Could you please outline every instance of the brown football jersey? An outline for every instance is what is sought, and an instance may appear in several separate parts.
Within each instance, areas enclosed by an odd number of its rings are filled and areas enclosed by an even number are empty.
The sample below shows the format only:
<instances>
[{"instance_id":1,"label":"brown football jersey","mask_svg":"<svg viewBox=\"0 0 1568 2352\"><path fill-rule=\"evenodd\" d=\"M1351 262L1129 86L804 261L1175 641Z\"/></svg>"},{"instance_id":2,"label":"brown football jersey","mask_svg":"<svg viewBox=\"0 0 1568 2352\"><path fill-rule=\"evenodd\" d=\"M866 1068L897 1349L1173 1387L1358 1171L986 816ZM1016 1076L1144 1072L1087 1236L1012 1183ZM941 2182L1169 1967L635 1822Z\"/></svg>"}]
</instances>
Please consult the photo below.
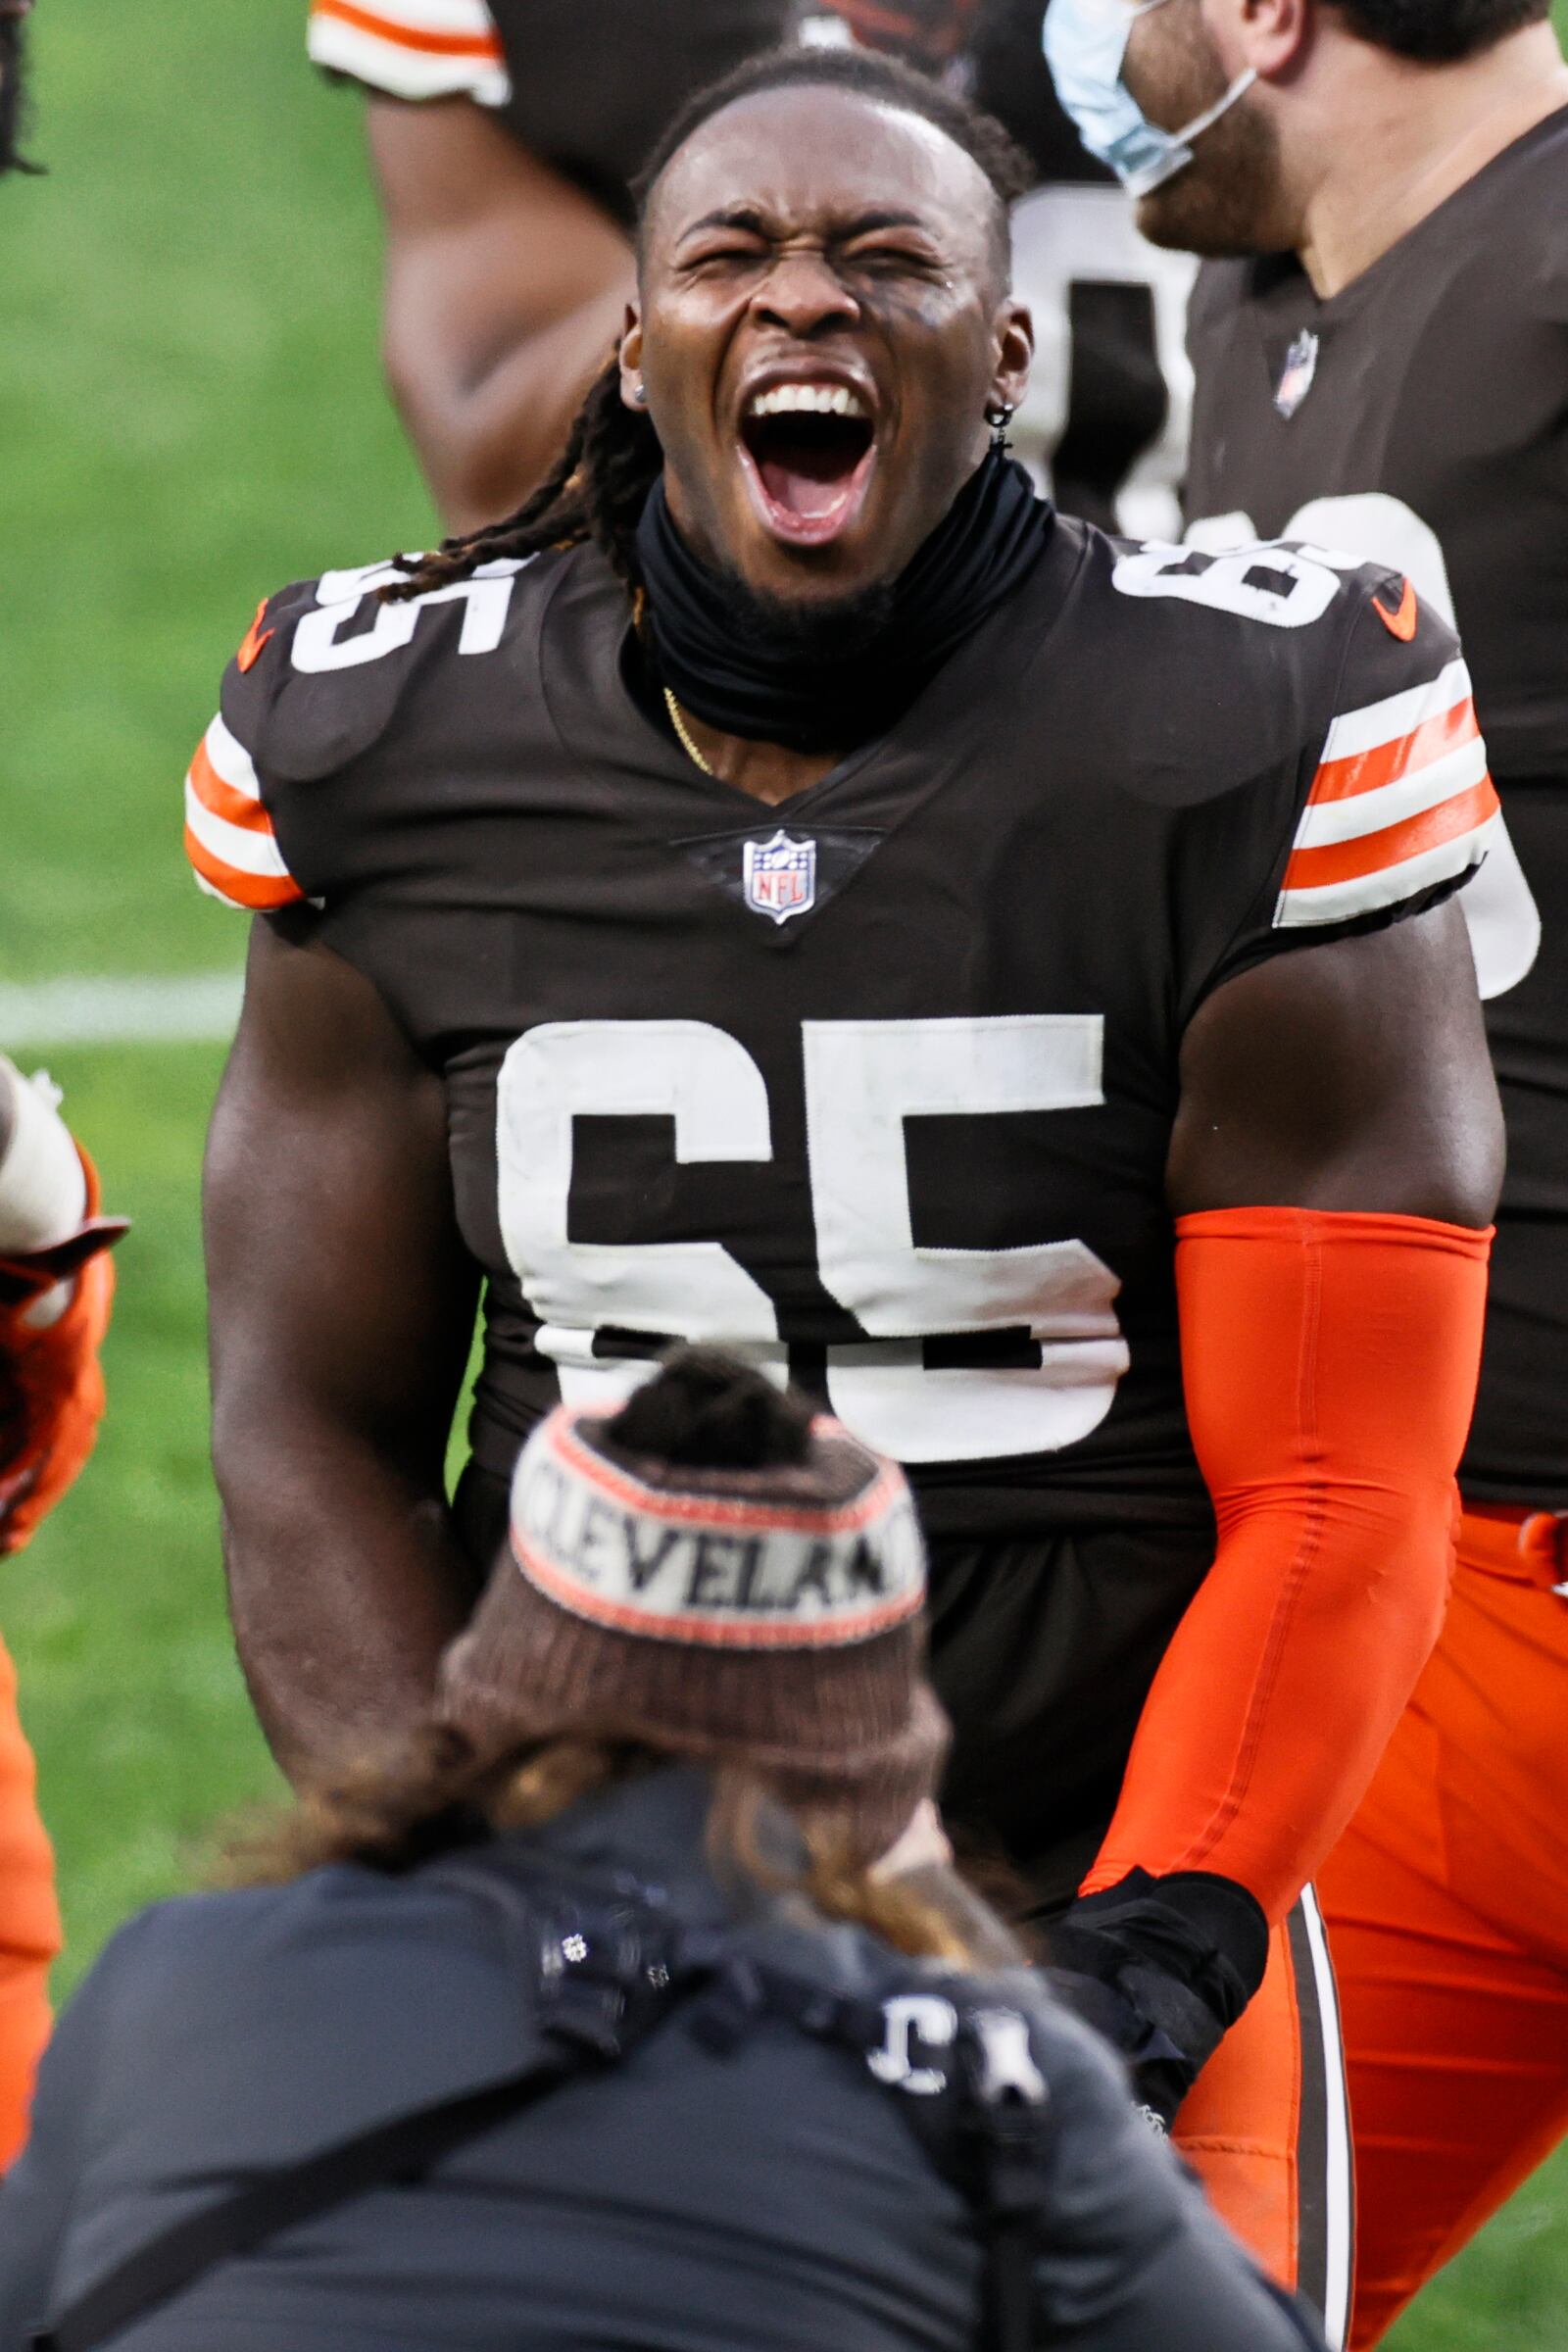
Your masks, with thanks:
<instances>
[{"instance_id":1,"label":"brown football jersey","mask_svg":"<svg viewBox=\"0 0 1568 2352\"><path fill-rule=\"evenodd\" d=\"M1462 1484L1476 1499L1568 1509L1568 112L1559 112L1510 147L1331 301L1319 301L1294 258L1208 265L1200 274L1190 326L1198 388L1189 498L1191 543L1210 549L1262 535L1306 539L1399 567L1460 629L1507 824L1466 901L1508 1123L1509 1151L1480 1404Z\"/></svg>"},{"instance_id":2,"label":"brown football jersey","mask_svg":"<svg viewBox=\"0 0 1568 2352\"><path fill-rule=\"evenodd\" d=\"M237 906L314 906L317 935L365 973L447 1091L457 1211L487 1284L485 1356L470 1434L476 1459L501 1477L555 1396L589 1403L622 1395L672 1337L712 1338L813 1386L860 1436L909 1464L931 1528L959 1534L1092 1524L1202 1525L1208 1509L1184 1421L1166 1173L1185 1024L1215 986L1290 946L1395 919L1453 889L1484 856L1495 810L1463 665L1447 625L1423 611L1401 621L1397 579L1281 549L1215 560L1057 521L1025 587L968 640L891 732L775 809L698 770L636 689L626 595L591 548L488 565L469 582L398 605L378 601L385 568L326 574L270 600L232 668L187 785L187 843L200 878Z\"/></svg>"}]
</instances>

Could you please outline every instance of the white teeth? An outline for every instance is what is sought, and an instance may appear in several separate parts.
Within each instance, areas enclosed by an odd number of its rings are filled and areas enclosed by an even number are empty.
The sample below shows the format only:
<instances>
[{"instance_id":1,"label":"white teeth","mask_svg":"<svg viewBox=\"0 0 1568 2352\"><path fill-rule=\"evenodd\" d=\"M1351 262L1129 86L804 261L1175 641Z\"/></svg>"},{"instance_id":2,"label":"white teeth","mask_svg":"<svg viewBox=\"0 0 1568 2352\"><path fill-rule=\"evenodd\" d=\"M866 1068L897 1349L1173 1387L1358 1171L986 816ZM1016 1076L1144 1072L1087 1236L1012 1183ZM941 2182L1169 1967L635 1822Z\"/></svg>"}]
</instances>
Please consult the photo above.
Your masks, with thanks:
<instances>
[{"instance_id":1,"label":"white teeth","mask_svg":"<svg viewBox=\"0 0 1568 2352\"><path fill-rule=\"evenodd\" d=\"M755 397L748 405L747 416L757 418L791 413L833 415L864 420L868 415L865 405L854 391L847 387L806 383L790 383L776 386Z\"/></svg>"}]
</instances>

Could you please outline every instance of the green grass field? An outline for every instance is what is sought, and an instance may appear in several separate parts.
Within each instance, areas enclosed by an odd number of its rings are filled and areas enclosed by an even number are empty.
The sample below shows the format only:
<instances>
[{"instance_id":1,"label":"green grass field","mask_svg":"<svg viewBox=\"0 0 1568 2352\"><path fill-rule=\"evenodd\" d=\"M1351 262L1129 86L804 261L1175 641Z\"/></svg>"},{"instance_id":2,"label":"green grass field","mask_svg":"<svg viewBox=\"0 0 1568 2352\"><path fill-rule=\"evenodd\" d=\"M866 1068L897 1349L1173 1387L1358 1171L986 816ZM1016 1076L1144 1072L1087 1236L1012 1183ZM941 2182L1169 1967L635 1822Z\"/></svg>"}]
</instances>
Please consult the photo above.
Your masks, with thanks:
<instances>
[{"instance_id":1,"label":"green grass field","mask_svg":"<svg viewBox=\"0 0 1568 2352\"><path fill-rule=\"evenodd\" d=\"M0 988L64 973L180 975L239 962L243 925L191 887L178 849L178 783L225 662L262 593L288 579L426 539L430 513L379 386L375 350L376 238L353 100L318 85L300 56L300 7L242 0L139 0L134 9L41 0L36 34L39 145L52 175L0 193L0 436L7 475L0 514L0 800L4 819ZM91 1472L4 1580L0 1623L17 1656L60 1864L70 1941L64 1988L131 1908L190 1882L215 1820L276 1787L240 1685L224 1618L206 1437L197 1188L201 1138L221 1056L215 1048L165 1046L51 1052L47 1057L106 1172L110 1204L134 1216L107 1364L114 1405ZM1544 2173L1397 2331L1398 2352L1568 2352L1568 2163Z\"/></svg>"}]
</instances>

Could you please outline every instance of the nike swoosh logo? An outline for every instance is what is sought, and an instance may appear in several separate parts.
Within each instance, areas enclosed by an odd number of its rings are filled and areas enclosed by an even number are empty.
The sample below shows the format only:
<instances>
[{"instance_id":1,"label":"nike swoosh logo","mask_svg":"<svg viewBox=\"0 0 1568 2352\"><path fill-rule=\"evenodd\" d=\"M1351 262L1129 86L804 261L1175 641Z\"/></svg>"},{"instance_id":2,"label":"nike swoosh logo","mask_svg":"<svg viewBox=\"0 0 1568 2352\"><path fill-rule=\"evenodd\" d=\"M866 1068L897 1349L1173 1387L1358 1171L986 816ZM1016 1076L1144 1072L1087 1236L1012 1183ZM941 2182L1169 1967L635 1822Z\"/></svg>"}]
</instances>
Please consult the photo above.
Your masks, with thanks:
<instances>
[{"instance_id":1,"label":"nike swoosh logo","mask_svg":"<svg viewBox=\"0 0 1568 2352\"><path fill-rule=\"evenodd\" d=\"M264 598L258 608L250 627L236 655L237 664L242 673L249 671L259 658L265 646L275 633L274 629L262 630L261 623L266 612L268 600Z\"/></svg>"},{"instance_id":2,"label":"nike swoosh logo","mask_svg":"<svg viewBox=\"0 0 1568 2352\"><path fill-rule=\"evenodd\" d=\"M1372 599L1374 611L1392 635L1400 642L1409 643L1416 637L1419 621L1419 609L1417 596L1413 585L1407 578L1403 584L1402 598L1396 611L1391 612L1375 592Z\"/></svg>"}]
</instances>

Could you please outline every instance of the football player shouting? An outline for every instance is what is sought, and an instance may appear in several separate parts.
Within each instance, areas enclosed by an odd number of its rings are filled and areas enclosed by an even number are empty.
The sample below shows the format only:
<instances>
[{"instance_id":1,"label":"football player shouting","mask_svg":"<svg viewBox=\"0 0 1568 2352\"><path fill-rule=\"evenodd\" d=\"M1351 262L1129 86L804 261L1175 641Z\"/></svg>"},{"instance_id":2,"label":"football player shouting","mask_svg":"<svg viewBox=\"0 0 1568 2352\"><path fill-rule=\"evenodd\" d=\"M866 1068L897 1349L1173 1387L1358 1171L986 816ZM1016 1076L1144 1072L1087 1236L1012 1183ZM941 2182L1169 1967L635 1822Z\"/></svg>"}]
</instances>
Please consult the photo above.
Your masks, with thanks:
<instances>
[{"instance_id":1,"label":"football player shouting","mask_svg":"<svg viewBox=\"0 0 1568 2352\"><path fill-rule=\"evenodd\" d=\"M367 92L367 136L386 235L383 349L389 383L447 526L464 530L510 512L555 462L580 399L611 349L634 286L632 183L669 119L690 94L746 58L787 39L872 46L968 86L1026 146L1036 182L1015 216L1016 249L1044 350L1012 435L1066 510L1105 523L1175 533L1192 373L1181 342L1192 265L1139 240L1111 176L1087 157L1055 101L1040 49L1040 0L668 0L640 10L617 0L312 0L307 41L321 70Z\"/></svg>"},{"instance_id":2,"label":"football player shouting","mask_svg":"<svg viewBox=\"0 0 1568 2352\"><path fill-rule=\"evenodd\" d=\"M1466 1505L1453 1602L1442 1642L1360 1814L1321 1880L1344 1999L1360 2188L1356 2342L1367 2346L1568 2129L1568 1548L1560 1536L1568 1506L1568 947L1559 913L1568 888L1568 582L1558 519L1568 499L1568 77L1542 0L1262 0L1185 2L1136 23L1127 9L1125 107L1174 124L1246 75L1254 82L1140 208L1152 233L1219 255L1200 278L1192 330L1200 395L1190 492L1197 545L1301 533L1396 565L1438 610L1457 614L1516 857L1497 844L1481 889L1466 894L1510 1140L1478 1411L1460 1479ZM1456 674L1417 769L1365 768L1391 808L1424 806L1424 764L1456 755L1472 724L1468 685Z\"/></svg>"},{"instance_id":3,"label":"football player shouting","mask_svg":"<svg viewBox=\"0 0 1568 2352\"><path fill-rule=\"evenodd\" d=\"M47 1080L29 1082L0 1054L0 1557L19 1551L78 1472L91 1448L104 1399L97 1353L108 1320L114 1279L107 1248L125 1228L98 1216L97 1179L59 1118ZM15 1672L0 1642L0 2169L23 2143L34 2066L49 2032L48 1971L61 1942L52 1855L36 1806L34 1763L18 1717ZM19 144L24 122L24 49L30 0L0 0L0 172L29 170Z\"/></svg>"},{"instance_id":4,"label":"football player shouting","mask_svg":"<svg viewBox=\"0 0 1568 2352\"><path fill-rule=\"evenodd\" d=\"M1479 750L1419 828L1356 830L1345 748L1392 761L1445 705L1458 650L1433 614L1394 633L1398 581L1305 550L1225 560L1120 543L1054 515L999 443L1030 365L1029 316L1007 293L1006 210L1016 164L997 127L928 80L866 55L801 49L752 66L693 105L659 156L642 224L639 300L555 472L520 514L433 557L309 580L264 606L189 776L186 841L206 885L256 912L244 1015L212 1128L207 1185L217 1450L237 1639L270 1739L296 1779L327 1775L415 1709L499 1542L517 1445L554 1398L622 1395L675 1335L717 1338L813 1388L848 1425L909 1464L933 1545L933 1669L958 1727L949 1809L1000 1840L1063 1925L1058 1954L1166 2120L1230 2030L1231 2129L1209 2177L1245 2154L1248 2194L1321 2220L1294 2171L1303 2133L1331 2145L1304 1886L1349 1817L1436 1637L1451 1564L1452 1480L1472 1401L1501 1130L1461 914L1447 901L1485 854L1495 807ZM467 1471L449 1510L442 1462L481 1280L486 1331ZM745 1547L716 1546L703 1577L745 1578Z\"/></svg>"}]
</instances>

